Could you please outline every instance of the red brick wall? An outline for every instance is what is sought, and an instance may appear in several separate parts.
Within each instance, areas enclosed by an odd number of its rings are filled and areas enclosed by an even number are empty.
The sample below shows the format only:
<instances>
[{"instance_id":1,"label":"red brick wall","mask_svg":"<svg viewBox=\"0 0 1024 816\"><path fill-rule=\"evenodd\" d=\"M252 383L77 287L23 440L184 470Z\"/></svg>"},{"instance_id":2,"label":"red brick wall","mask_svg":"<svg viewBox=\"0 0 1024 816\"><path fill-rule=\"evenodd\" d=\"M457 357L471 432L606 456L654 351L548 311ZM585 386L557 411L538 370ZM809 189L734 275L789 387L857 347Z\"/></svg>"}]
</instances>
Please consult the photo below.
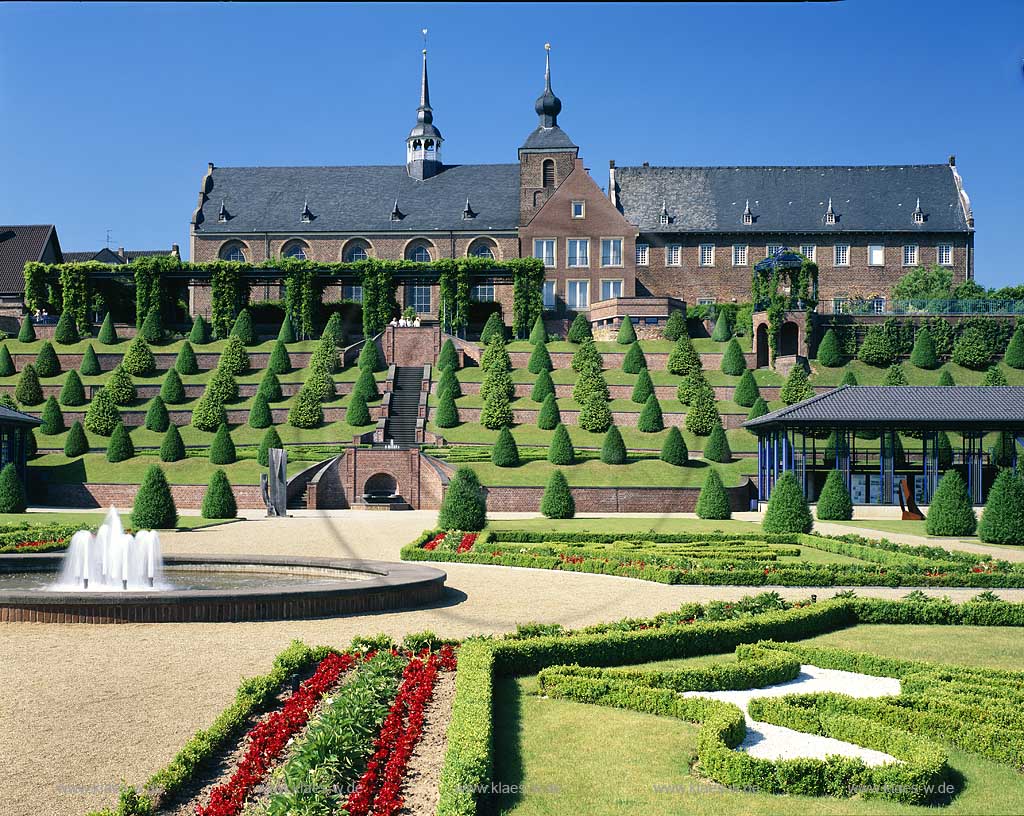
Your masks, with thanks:
<instances>
[{"instance_id":1,"label":"red brick wall","mask_svg":"<svg viewBox=\"0 0 1024 816\"><path fill-rule=\"evenodd\" d=\"M694 512L700 492L700 488L650 488L632 487L586 488L572 487L571 491L578 513L607 512L650 512L655 513L678 512ZM488 512L538 512L544 489L539 487L507 487L493 486L486 489L487 506ZM728 490L731 506L734 511L746 511L750 508L751 488L750 483Z\"/></svg>"},{"instance_id":2,"label":"red brick wall","mask_svg":"<svg viewBox=\"0 0 1024 816\"><path fill-rule=\"evenodd\" d=\"M380 341L387 363L399 366L413 366L434 365L442 342L440 327L436 326L418 327L386 327Z\"/></svg>"},{"instance_id":3,"label":"red brick wall","mask_svg":"<svg viewBox=\"0 0 1024 816\"><path fill-rule=\"evenodd\" d=\"M91 508L100 507L132 507L139 485L130 484L78 483L59 483L47 482L33 486L33 495L44 499L42 503L50 506ZM171 485L171 492L178 509L200 509L207 485ZM265 507L258 485L231 485L239 509L257 509Z\"/></svg>"}]
</instances>

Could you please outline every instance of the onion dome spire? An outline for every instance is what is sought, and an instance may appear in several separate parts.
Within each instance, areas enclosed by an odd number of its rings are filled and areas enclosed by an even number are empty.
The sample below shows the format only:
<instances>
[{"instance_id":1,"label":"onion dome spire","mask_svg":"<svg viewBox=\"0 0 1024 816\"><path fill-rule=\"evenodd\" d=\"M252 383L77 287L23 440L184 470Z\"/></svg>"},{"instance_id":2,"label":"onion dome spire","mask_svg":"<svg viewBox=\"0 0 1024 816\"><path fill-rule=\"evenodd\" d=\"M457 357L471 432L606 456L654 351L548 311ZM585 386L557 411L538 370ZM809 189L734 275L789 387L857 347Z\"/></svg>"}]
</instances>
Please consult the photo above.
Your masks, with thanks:
<instances>
[{"instance_id":1,"label":"onion dome spire","mask_svg":"<svg viewBox=\"0 0 1024 816\"><path fill-rule=\"evenodd\" d=\"M560 100L552 91L551 84L550 52L551 47L550 43L545 43L546 54L545 87L543 93L536 99L535 110L540 118L540 126L547 128L557 126L557 115L561 112L562 104Z\"/></svg>"}]
</instances>

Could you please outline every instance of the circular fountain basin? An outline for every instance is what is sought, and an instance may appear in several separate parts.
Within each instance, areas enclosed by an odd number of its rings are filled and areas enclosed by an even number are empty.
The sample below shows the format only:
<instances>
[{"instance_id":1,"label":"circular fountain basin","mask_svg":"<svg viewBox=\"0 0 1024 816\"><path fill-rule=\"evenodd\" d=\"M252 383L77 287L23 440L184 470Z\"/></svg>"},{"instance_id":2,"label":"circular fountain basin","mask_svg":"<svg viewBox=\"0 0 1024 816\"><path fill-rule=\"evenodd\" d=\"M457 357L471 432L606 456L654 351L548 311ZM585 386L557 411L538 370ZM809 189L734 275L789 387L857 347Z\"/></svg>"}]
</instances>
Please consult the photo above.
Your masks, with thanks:
<instances>
[{"instance_id":1,"label":"circular fountain basin","mask_svg":"<svg viewBox=\"0 0 1024 816\"><path fill-rule=\"evenodd\" d=\"M417 564L344 559L229 556L164 556L163 581L174 589L113 591L49 588L60 571L64 553L0 555L0 622L96 623L219 622L292 619L344 615L415 607L435 602L443 596L446 572Z\"/></svg>"}]
</instances>

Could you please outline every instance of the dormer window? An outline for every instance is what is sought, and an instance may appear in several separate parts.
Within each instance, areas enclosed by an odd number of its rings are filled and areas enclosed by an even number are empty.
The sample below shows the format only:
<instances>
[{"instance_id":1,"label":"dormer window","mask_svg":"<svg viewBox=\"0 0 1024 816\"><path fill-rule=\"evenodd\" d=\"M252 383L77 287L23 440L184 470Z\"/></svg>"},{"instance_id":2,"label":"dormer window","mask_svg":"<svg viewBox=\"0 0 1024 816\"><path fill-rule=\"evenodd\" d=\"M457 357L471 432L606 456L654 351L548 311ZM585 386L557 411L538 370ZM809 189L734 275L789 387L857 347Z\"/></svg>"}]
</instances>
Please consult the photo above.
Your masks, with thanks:
<instances>
[{"instance_id":1,"label":"dormer window","mask_svg":"<svg viewBox=\"0 0 1024 816\"><path fill-rule=\"evenodd\" d=\"M663 205L659 217L659 222L661 226L666 226L670 223L671 219L669 213L667 209L667 205L665 201L663 201Z\"/></svg>"},{"instance_id":2,"label":"dormer window","mask_svg":"<svg viewBox=\"0 0 1024 816\"><path fill-rule=\"evenodd\" d=\"M915 209L913 213L913 224L918 225L925 223L925 216L921 208L919 197L917 200Z\"/></svg>"},{"instance_id":3,"label":"dormer window","mask_svg":"<svg viewBox=\"0 0 1024 816\"><path fill-rule=\"evenodd\" d=\"M309 209L308 202L304 202L304 205L300 217L301 223L310 223L313 219L313 215Z\"/></svg>"},{"instance_id":4,"label":"dormer window","mask_svg":"<svg viewBox=\"0 0 1024 816\"><path fill-rule=\"evenodd\" d=\"M753 225L753 215L749 203L748 199L745 204L745 208L743 214L743 225Z\"/></svg>"},{"instance_id":5,"label":"dormer window","mask_svg":"<svg viewBox=\"0 0 1024 816\"><path fill-rule=\"evenodd\" d=\"M393 209L390 216L390 220L394 222L400 221L405 215L400 211L397 198L394 203Z\"/></svg>"},{"instance_id":6,"label":"dormer window","mask_svg":"<svg viewBox=\"0 0 1024 816\"><path fill-rule=\"evenodd\" d=\"M222 200L218 214L218 222L223 223L227 222L229 220L230 216L226 208L225 202L222 198Z\"/></svg>"},{"instance_id":7,"label":"dormer window","mask_svg":"<svg viewBox=\"0 0 1024 816\"><path fill-rule=\"evenodd\" d=\"M464 210L462 216L464 220L468 220L472 219L476 217L476 213L472 209L469 198L467 197Z\"/></svg>"},{"instance_id":8,"label":"dormer window","mask_svg":"<svg viewBox=\"0 0 1024 816\"><path fill-rule=\"evenodd\" d=\"M833 209L832 204L832 200L830 197L828 201L828 206L825 215L825 225L833 225L837 223L836 215Z\"/></svg>"}]
</instances>

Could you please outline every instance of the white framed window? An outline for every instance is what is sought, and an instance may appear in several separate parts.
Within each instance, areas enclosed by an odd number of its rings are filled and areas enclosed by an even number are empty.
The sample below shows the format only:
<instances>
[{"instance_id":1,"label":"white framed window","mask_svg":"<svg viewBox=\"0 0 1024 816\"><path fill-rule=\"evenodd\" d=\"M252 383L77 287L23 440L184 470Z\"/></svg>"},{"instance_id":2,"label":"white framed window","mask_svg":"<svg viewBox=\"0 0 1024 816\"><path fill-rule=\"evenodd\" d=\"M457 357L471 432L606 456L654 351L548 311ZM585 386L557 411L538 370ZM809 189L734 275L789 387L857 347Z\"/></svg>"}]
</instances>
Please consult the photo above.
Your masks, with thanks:
<instances>
[{"instance_id":1,"label":"white framed window","mask_svg":"<svg viewBox=\"0 0 1024 816\"><path fill-rule=\"evenodd\" d=\"M953 264L953 247L949 244L941 244L937 246L937 264L945 266L949 266Z\"/></svg>"},{"instance_id":2,"label":"white framed window","mask_svg":"<svg viewBox=\"0 0 1024 816\"><path fill-rule=\"evenodd\" d=\"M246 257L244 247L239 243L235 242L227 245L221 249L220 256L223 260L234 262L246 262Z\"/></svg>"},{"instance_id":3,"label":"white framed window","mask_svg":"<svg viewBox=\"0 0 1024 816\"><path fill-rule=\"evenodd\" d=\"M699 266L714 266L715 244L701 244L699 248Z\"/></svg>"},{"instance_id":4,"label":"white framed window","mask_svg":"<svg viewBox=\"0 0 1024 816\"><path fill-rule=\"evenodd\" d=\"M847 299L844 297L834 297L832 300L832 310L834 314L844 314L846 310L846 305Z\"/></svg>"},{"instance_id":5,"label":"white framed window","mask_svg":"<svg viewBox=\"0 0 1024 816\"><path fill-rule=\"evenodd\" d=\"M545 309L554 309L556 304L556 281L552 280L545 280L543 283L543 305Z\"/></svg>"},{"instance_id":6,"label":"white framed window","mask_svg":"<svg viewBox=\"0 0 1024 816\"><path fill-rule=\"evenodd\" d=\"M836 244L834 247L834 255L833 266L849 266L849 252L850 246L846 244Z\"/></svg>"},{"instance_id":7,"label":"white framed window","mask_svg":"<svg viewBox=\"0 0 1024 816\"><path fill-rule=\"evenodd\" d=\"M581 200L574 200L571 204L571 214L573 219L581 219L585 218L585 202Z\"/></svg>"},{"instance_id":8,"label":"white framed window","mask_svg":"<svg viewBox=\"0 0 1024 816\"><path fill-rule=\"evenodd\" d=\"M766 247L766 257L771 257L773 256L782 249L782 245L776 244L768 244Z\"/></svg>"},{"instance_id":9,"label":"white framed window","mask_svg":"<svg viewBox=\"0 0 1024 816\"><path fill-rule=\"evenodd\" d=\"M714 305L716 302L716 298L697 298L697 305Z\"/></svg>"},{"instance_id":10,"label":"white framed window","mask_svg":"<svg viewBox=\"0 0 1024 816\"><path fill-rule=\"evenodd\" d=\"M412 306L418 314L428 314L431 310L431 286L427 284L414 284L410 288L408 305Z\"/></svg>"},{"instance_id":11,"label":"white framed window","mask_svg":"<svg viewBox=\"0 0 1024 816\"><path fill-rule=\"evenodd\" d=\"M868 245L868 266L884 266L885 261L884 256L884 245Z\"/></svg>"},{"instance_id":12,"label":"white framed window","mask_svg":"<svg viewBox=\"0 0 1024 816\"><path fill-rule=\"evenodd\" d=\"M566 303L570 309L580 310L589 308L589 280L585 279L579 280L568 280L566 283Z\"/></svg>"},{"instance_id":13,"label":"white framed window","mask_svg":"<svg viewBox=\"0 0 1024 816\"><path fill-rule=\"evenodd\" d=\"M667 226L670 222L670 217L667 211L663 210L659 217L659 222L661 226Z\"/></svg>"},{"instance_id":14,"label":"white framed window","mask_svg":"<svg viewBox=\"0 0 1024 816\"><path fill-rule=\"evenodd\" d=\"M361 285L344 285L342 288L342 296L344 300L361 303L363 299L363 290Z\"/></svg>"},{"instance_id":15,"label":"white framed window","mask_svg":"<svg viewBox=\"0 0 1024 816\"><path fill-rule=\"evenodd\" d=\"M301 242L297 241L287 243L282 254L283 257L298 260L306 260L307 258L306 248Z\"/></svg>"},{"instance_id":16,"label":"white framed window","mask_svg":"<svg viewBox=\"0 0 1024 816\"><path fill-rule=\"evenodd\" d=\"M903 266L916 266L918 262L918 245L905 245L903 248Z\"/></svg>"},{"instance_id":17,"label":"white framed window","mask_svg":"<svg viewBox=\"0 0 1024 816\"><path fill-rule=\"evenodd\" d=\"M369 256L369 245L361 241L356 241L346 248L344 260L351 263L367 260Z\"/></svg>"},{"instance_id":18,"label":"white framed window","mask_svg":"<svg viewBox=\"0 0 1024 816\"><path fill-rule=\"evenodd\" d=\"M589 267L589 239L567 239L567 267Z\"/></svg>"},{"instance_id":19,"label":"white framed window","mask_svg":"<svg viewBox=\"0 0 1024 816\"><path fill-rule=\"evenodd\" d=\"M601 300L605 300L622 297L623 280L619 279L601 279Z\"/></svg>"},{"instance_id":20,"label":"white framed window","mask_svg":"<svg viewBox=\"0 0 1024 816\"><path fill-rule=\"evenodd\" d=\"M815 261L816 251L816 245L801 245L800 250L801 254L808 258L811 261Z\"/></svg>"},{"instance_id":21,"label":"white framed window","mask_svg":"<svg viewBox=\"0 0 1024 816\"><path fill-rule=\"evenodd\" d=\"M885 311L886 298L880 296L872 299L871 304L873 313L878 314L883 314Z\"/></svg>"},{"instance_id":22,"label":"white framed window","mask_svg":"<svg viewBox=\"0 0 1024 816\"><path fill-rule=\"evenodd\" d=\"M622 248L623 240L620 238L601 238L601 266L623 266Z\"/></svg>"},{"instance_id":23,"label":"white framed window","mask_svg":"<svg viewBox=\"0 0 1024 816\"><path fill-rule=\"evenodd\" d=\"M556 263L555 247L556 243L555 239L534 239L534 257L542 259L545 267L554 267Z\"/></svg>"},{"instance_id":24,"label":"white framed window","mask_svg":"<svg viewBox=\"0 0 1024 816\"><path fill-rule=\"evenodd\" d=\"M666 246L666 266L681 266L681 245L677 244L671 244Z\"/></svg>"},{"instance_id":25,"label":"white framed window","mask_svg":"<svg viewBox=\"0 0 1024 816\"><path fill-rule=\"evenodd\" d=\"M732 250L732 266L747 266L748 247L747 245L733 245Z\"/></svg>"},{"instance_id":26,"label":"white framed window","mask_svg":"<svg viewBox=\"0 0 1024 816\"><path fill-rule=\"evenodd\" d=\"M493 302L495 299L494 281L489 280L476 283L470 290L470 299L477 302Z\"/></svg>"},{"instance_id":27,"label":"white framed window","mask_svg":"<svg viewBox=\"0 0 1024 816\"><path fill-rule=\"evenodd\" d=\"M639 243L636 246L636 265L641 266L648 266L649 262L649 244Z\"/></svg>"},{"instance_id":28,"label":"white framed window","mask_svg":"<svg viewBox=\"0 0 1024 816\"><path fill-rule=\"evenodd\" d=\"M409 247L406 252L406 259L414 262L427 263L431 262L432 258L429 246L423 242L417 242Z\"/></svg>"}]
</instances>

